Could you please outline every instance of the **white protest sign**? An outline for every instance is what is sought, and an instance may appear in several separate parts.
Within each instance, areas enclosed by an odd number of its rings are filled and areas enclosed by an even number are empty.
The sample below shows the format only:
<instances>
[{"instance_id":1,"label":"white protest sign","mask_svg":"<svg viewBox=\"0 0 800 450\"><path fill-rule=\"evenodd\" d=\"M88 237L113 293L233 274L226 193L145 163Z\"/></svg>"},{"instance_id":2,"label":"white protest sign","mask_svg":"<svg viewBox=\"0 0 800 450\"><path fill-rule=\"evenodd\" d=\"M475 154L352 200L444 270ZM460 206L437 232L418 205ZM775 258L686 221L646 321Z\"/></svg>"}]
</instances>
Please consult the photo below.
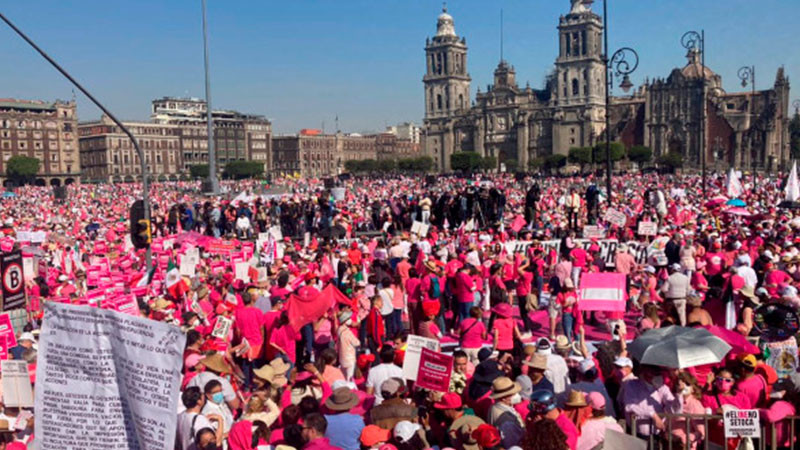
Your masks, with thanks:
<instances>
[{"instance_id":1,"label":"white protest sign","mask_svg":"<svg viewBox=\"0 0 800 450\"><path fill-rule=\"evenodd\" d=\"M757 438L761 437L760 429L759 410L729 410L724 412L723 417L725 438L731 438L744 437Z\"/></svg>"},{"instance_id":2,"label":"white protest sign","mask_svg":"<svg viewBox=\"0 0 800 450\"><path fill-rule=\"evenodd\" d=\"M179 270L181 276L193 277L195 275L196 265L193 259L189 258L185 255L181 259Z\"/></svg>"},{"instance_id":3,"label":"white protest sign","mask_svg":"<svg viewBox=\"0 0 800 450\"><path fill-rule=\"evenodd\" d=\"M212 336L223 340L227 339L227 337L232 325L232 320L227 318L223 316L217 316L216 322L213 330L211 334Z\"/></svg>"},{"instance_id":4,"label":"white protest sign","mask_svg":"<svg viewBox=\"0 0 800 450\"><path fill-rule=\"evenodd\" d=\"M613 208L608 208L604 216L604 220L620 227L625 227L627 220L627 216L623 213Z\"/></svg>"},{"instance_id":5,"label":"white protest sign","mask_svg":"<svg viewBox=\"0 0 800 450\"><path fill-rule=\"evenodd\" d=\"M426 237L428 233L429 227L430 226L418 221L413 221L411 229L411 233L414 233L421 237Z\"/></svg>"},{"instance_id":6,"label":"white protest sign","mask_svg":"<svg viewBox=\"0 0 800 450\"><path fill-rule=\"evenodd\" d=\"M407 346L404 357L403 366L403 377L408 380L416 381L419 365L421 350L423 347L433 351L439 352L439 340L427 338L421 336L413 335L409 335L407 341Z\"/></svg>"},{"instance_id":7,"label":"white protest sign","mask_svg":"<svg viewBox=\"0 0 800 450\"><path fill-rule=\"evenodd\" d=\"M271 235L272 233L272 235L276 241L280 241L284 239L283 238L282 232L280 226L275 225L277 226L273 226L268 230Z\"/></svg>"},{"instance_id":8,"label":"white protest sign","mask_svg":"<svg viewBox=\"0 0 800 450\"><path fill-rule=\"evenodd\" d=\"M250 264L247 262L240 262L235 264L235 278L243 281L246 283L250 282L249 272Z\"/></svg>"},{"instance_id":9,"label":"white protest sign","mask_svg":"<svg viewBox=\"0 0 800 450\"><path fill-rule=\"evenodd\" d=\"M601 239L605 237L605 230L601 227L597 225L587 225L583 227L583 237L586 239Z\"/></svg>"},{"instance_id":10,"label":"white protest sign","mask_svg":"<svg viewBox=\"0 0 800 450\"><path fill-rule=\"evenodd\" d=\"M638 227L637 233L641 236L655 236L657 233L657 224L654 222L639 222Z\"/></svg>"},{"instance_id":11,"label":"white protest sign","mask_svg":"<svg viewBox=\"0 0 800 450\"><path fill-rule=\"evenodd\" d=\"M8 407L21 407L28 408L34 406L34 400L27 363L21 360L2 360L0 363L0 371L2 371L3 404Z\"/></svg>"},{"instance_id":12,"label":"white protest sign","mask_svg":"<svg viewBox=\"0 0 800 450\"><path fill-rule=\"evenodd\" d=\"M22 264L23 262L23 276L25 281L33 280L36 276L35 267L33 258L23 257Z\"/></svg>"},{"instance_id":13,"label":"white protest sign","mask_svg":"<svg viewBox=\"0 0 800 450\"><path fill-rule=\"evenodd\" d=\"M35 435L40 449L161 450L174 447L177 419L176 411L180 391L182 356L185 344L185 336L178 327L110 310L51 302L46 302L39 351L35 392ZM66 410L80 413L63 414Z\"/></svg>"},{"instance_id":14,"label":"white protest sign","mask_svg":"<svg viewBox=\"0 0 800 450\"><path fill-rule=\"evenodd\" d=\"M527 253L527 249L532 245L532 241L519 241L515 240L513 241L509 241L504 244L505 249L508 254L521 253Z\"/></svg>"}]
</instances>

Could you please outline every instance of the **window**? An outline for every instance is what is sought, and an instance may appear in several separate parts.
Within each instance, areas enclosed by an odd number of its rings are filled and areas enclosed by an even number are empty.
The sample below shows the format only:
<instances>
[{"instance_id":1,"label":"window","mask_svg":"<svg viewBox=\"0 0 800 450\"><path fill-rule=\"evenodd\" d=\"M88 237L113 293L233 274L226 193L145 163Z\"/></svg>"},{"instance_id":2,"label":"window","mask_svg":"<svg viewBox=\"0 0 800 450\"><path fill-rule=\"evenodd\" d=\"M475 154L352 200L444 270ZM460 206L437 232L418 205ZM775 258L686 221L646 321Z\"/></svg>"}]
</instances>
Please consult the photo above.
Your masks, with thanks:
<instances>
[{"instance_id":1,"label":"window","mask_svg":"<svg viewBox=\"0 0 800 450\"><path fill-rule=\"evenodd\" d=\"M64 126L63 131L68 132L74 131L72 129L72 124L70 123L64 123Z\"/></svg>"},{"instance_id":2,"label":"window","mask_svg":"<svg viewBox=\"0 0 800 450\"><path fill-rule=\"evenodd\" d=\"M18 131L17 136L19 137L17 138L23 139L27 138L27 132L25 131Z\"/></svg>"},{"instance_id":3,"label":"window","mask_svg":"<svg viewBox=\"0 0 800 450\"><path fill-rule=\"evenodd\" d=\"M43 143L40 141L35 141L34 144L34 149L38 150L42 150L43 148Z\"/></svg>"},{"instance_id":4,"label":"window","mask_svg":"<svg viewBox=\"0 0 800 450\"><path fill-rule=\"evenodd\" d=\"M55 162L58 161L58 155L57 153L53 153L51 154L50 155L50 160Z\"/></svg>"},{"instance_id":5,"label":"window","mask_svg":"<svg viewBox=\"0 0 800 450\"><path fill-rule=\"evenodd\" d=\"M6 138L10 138L11 136L11 132L6 130L0 132L0 137Z\"/></svg>"},{"instance_id":6,"label":"window","mask_svg":"<svg viewBox=\"0 0 800 450\"><path fill-rule=\"evenodd\" d=\"M437 94L437 105L439 110L443 109L442 108L442 98L441 94Z\"/></svg>"},{"instance_id":7,"label":"window","mask_svg":"<svg viewBox=\"0 0 800 450\"><path fill-rule=\"evenodd\" d=\"M572 95L575 96L579 95L579 83L577 79L578 78L573 78L572 83Z\"/></svg>"},{"instance_id":8,"label":"window","mask_svg":"<svg viewBox=\"0 0 800 450\"><path fill-rule=\"evenodd\" d=\"M18 149L23 150L27 149L27 142L23 141L20 141L17 143Z\"/></svg>"},{"instance_id":9,"label":"window","mask_svg":"<svg viewBox=\"0 0 800 450\"><path fill-rule=\"evenodd\" d=\"M2 141L2 149L5 150L10 150L11 148L11 142L9 141Z\"/></svg>"}]
</instances>

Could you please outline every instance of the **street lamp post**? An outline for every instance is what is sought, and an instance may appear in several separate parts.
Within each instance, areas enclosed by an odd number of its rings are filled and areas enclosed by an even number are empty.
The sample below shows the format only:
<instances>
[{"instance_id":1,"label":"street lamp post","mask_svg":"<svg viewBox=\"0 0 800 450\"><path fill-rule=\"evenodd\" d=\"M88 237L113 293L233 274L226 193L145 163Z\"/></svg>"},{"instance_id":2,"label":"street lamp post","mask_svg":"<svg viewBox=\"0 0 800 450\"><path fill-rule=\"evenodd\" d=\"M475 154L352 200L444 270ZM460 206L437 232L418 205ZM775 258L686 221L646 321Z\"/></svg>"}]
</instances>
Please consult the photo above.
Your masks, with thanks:
<instances>
[{"instance_id":1,"label":"street lamp post","mask_svg":"<svg viewBox=\"0 0 800 450\"><path fill-rule=\"evenodd\" d=\"M606 179L607 201L609 207L612 203L612 165L610 149L610 115L609 111L610 103L610 92L613 85L613 74L623 78L620 87L624 92L628 92L633 86L628 75L638 67L639 61L638 54L631 48L625 47L618 50L609 59L608 40L608 11L607 6L608 0L603 0L603 28L604 44L603 61L605 66L606 76L605 109L606 161L607 181ZM612 65L614 69L612 74L611 69ZM632 62L627 61L628 56Z\"/></svg>"},{"instance_id":2,"label":"street lamp post","mask_svg":"<svg viewBox=\"0 0 800 450\"><path fill-rule=\"evenodd\" d=\"M738 77L740 78L742 87L747 87L748 83L751 85L752 93L749 103L748 101L751 116L755 115L755 108L754 104L755 98L755 66L743 66L738 71ZM750 148L750 167L753 172L752 176L753 184L754 191L756 187L756 161L752 161L753 149ZM752 140L750 144L752 147Z\"/></svg>"},{"instance_id":3,"label":"street lamp post","mask_svg":"<svg viewBox=\"0 0 800 450\"><path fill-rule=\"evenodd\" d=\"M209 69L209 52L207 26L206 0L202 0L202 11L204 54L205 85L208 143L209 171L206 190L214 195L218 195L220 191L219 181L217 175L217 164L216 153L214 144L213 123Z\"/></svg>"},{"instance_id":4,"label":"street lamp post","mask_svg":"<svg viewBox=\"0 0 800 450\"><path fill-rule=\"evenodd\" d=\"M148 169L144 155L139 145L138 141L125 125L121 122L103 105L76 80L52 58L4 15L0 12L0 18L15 32L76 87L106 115L127 135L132 142L135 150L139 159L142 176L142 180L143 190L142 194L144 214L144 219L150 224L151 211L150 210L149 188ZM146 250L146 273L150 274L152 266L152 255L150 245Z\"/></svg>"},{"instance_id":5,"label":"street lamp post","mask_svg":"<svg viewBox=\"0 0 800 450\"><path fill-rule=\"evenodd\" d=\"M795 115L800 115L800 99L797 99L793 101L792 106L793 107L795 111Z\"/></svg>"},{"instance_id":6,"label":"street lamp post","mask_svg":"<svg viewBox=\"0 0 800 450\"><path fill-rule=\"evenodd\" d=\"M612 183L612 162L610 150L610 94L614 81L614 76L623 77L619 86L626 94L633 86L629 76L638 67L639 59L637 52L629 47L623 47L615 52L610 59L606 60L607 83L606 96L605 118L606 122L606 158L607 184L608 204L611 205Z\"/></svg>"},{"instance_id":7,"label":"street lamp post","mask_svg":"<svg viewBox=\"0 0 800 450\"><path fill-rule=\"evenodd\" d=\"M704 29L701 32L689 31L684 34L681 39L682 46L689 51L699 51L701 55L702 100L701 111L700 130L701 134L700 145L700 158L703 196L705 199L706 193L706 165L707 161L706 148L706 99L705 46Z\"/></svg>"}]
</instances>

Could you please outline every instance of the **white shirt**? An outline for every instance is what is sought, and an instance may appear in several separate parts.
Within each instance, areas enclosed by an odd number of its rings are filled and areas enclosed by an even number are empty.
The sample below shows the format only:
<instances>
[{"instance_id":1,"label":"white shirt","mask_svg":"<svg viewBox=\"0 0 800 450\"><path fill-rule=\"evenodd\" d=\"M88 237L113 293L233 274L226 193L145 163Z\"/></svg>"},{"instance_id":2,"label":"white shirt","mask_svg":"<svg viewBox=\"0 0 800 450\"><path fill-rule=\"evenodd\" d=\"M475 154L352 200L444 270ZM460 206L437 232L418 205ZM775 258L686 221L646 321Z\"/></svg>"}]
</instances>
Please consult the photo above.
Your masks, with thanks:
<instances>
[{"instance_id":1,"label":"white shirt","mask_svg":"<svg viewBox=\"0 0 800 450\"><path fill-rule=\"evenodd\" d=\"M737 274L744 279L745 285L751 287L755 288L757 286L758 280L756 273L751 267L747 266L741 266L736 269Z\"/></svg>"},{"instance_id":2,"label":"white shirt","mask_svg":"<svg viewBox=\"0 0 800 450\"><path fill-rule=\"evenodd\" d=\"M570 383L568 375L568 369L565 359L559 355L551 353L547 355L547 368L545 372L545 377L554 385L554 394L558 395L566 390L566 388Z\"/></svg>"},{"instance_id":3,"label":"white shirt","mask_svg":"<svg viewBox=\"0 0 800 450\"><path fill-rule=\"evenodd\" d=\"M202 414L207 416L216 414L222 417L223 421L223 432L228 433L234 421L233 414L225 402L219 405L207 399L202 411ZM216 431L218 424L215 422L212 427Z\"/></svg>"},{"instance_id":4,"label":"white shirt","mask_svg":"<svg viewBox=\"0 0 800 450\"><path fill-rule=\"evenodd\" d=\"M368 375L365 387L374 389L375 402L374 405L378 405L382 403L383 399L380 388L384 381L394 377L403 379L403 372L401 368L392 363L382 363L370 369Z\"/></svg>"},{"instance_id":5,"label":"white shirt","mask_svg":"<svg viewBox=\"0 0 800 450\"><path fill-rule=\"evenodd\" d=\"M233 402L236 398L236 394L228 380L210 372L201 372L191 379L187 385L187 387L196 386L203 392L206 384L213 379L221 382L223 395L226 402Z\"/></svg>"},{"instance_id":6,"label":"white shirt","mask_svg":"<svg viewBox=\"0 0 800 450\"><path fill-rule=\"evenodd\" d=\"M245 216L244 215L239 217L236 221L236 228L239 229L249 229L251 226L249 219Z\"/></svg>"},{"instance_id":7,"label":"white shirt","mask_svg":"<svg viewBox=\"0 0 800 450\"><path fill-rule=\"evenodd\" d=\"M213 428L212 424L203 414L183 412L184 413L179 414L177 420L177 433L183 450L188 450L193 441L195 433L204 428ZM194 420L194 426L191 425Z\"/></svg>"}]
</instances>

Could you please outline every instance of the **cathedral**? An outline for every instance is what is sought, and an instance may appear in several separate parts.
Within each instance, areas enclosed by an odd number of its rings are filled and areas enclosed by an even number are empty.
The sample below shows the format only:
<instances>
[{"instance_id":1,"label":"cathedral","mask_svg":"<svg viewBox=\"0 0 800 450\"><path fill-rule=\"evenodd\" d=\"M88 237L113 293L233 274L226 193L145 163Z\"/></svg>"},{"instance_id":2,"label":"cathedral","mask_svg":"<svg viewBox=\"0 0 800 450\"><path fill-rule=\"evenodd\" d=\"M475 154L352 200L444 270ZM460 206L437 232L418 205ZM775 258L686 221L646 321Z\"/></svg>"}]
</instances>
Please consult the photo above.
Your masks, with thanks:
<instances>
[{"instance_id":1,"label":"cathedral","mask_svg":"<svg viewBox=\"0 0 800 450\"><path fill-rule=\"evenodd\" d=\"M425 94L424 147L440 171L450 171L450 157L454 152L473 151L525 170L534 159L556 153L567 154L570 148L592 146L605 140L605 91L607 87L603 54L603 23L601 17L591 10L591 0L572 0L571 11L559 18L559 50L554 69L542 90L518 86L514 66L501 59L494 73L494 80L484 93L479 88L473 102L470 98L470 76L467 70L467 42L456 33L454 20L445 7L438 18L436 35L426 40L426 73L423 79ZM771 170L785 169L789 162L789 82L782 68L778 69L772 89L730 93L722 90L722 77L703 65L700 50L692 47L688 53L686 66L674 69L667 77L648 80L630 96L614 97L609 101L610 135L612 141L621 141L627 149L637 144L651 147L655 159L671 151L682 154L684 168L700 168L704 136L707 167L712 170L740 169Z\"/></svg>"}]
</instances>

